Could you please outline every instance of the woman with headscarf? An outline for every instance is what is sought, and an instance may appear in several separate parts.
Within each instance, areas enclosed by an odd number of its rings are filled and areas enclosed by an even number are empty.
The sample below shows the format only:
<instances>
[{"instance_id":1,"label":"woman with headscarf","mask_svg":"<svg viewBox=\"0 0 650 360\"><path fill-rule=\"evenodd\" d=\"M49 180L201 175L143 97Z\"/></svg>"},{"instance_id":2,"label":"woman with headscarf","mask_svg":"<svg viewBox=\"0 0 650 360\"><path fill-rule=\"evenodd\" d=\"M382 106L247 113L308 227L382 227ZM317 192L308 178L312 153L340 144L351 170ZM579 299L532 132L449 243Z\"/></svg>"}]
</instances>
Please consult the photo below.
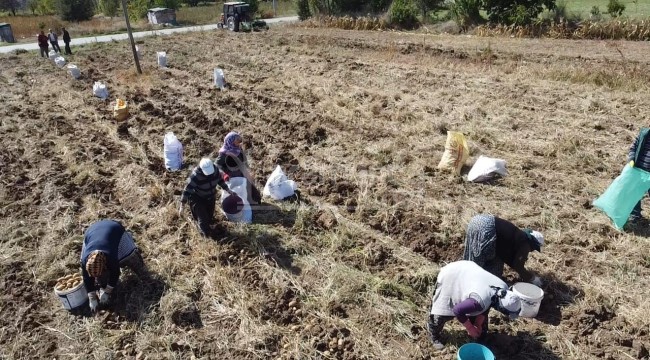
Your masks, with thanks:
<instances>
[{"instance_id":1,"label":"woman with headscarf","mask_svg":"<svg viewBox=\"0 0 650 360\"><path fill-rule=\"evenodd\" d=\"M132 235L119 222L112 220L104 220L93 223L86 231L81 253L81 266L84 285L88 294L90 309L96 313L99 304L107 306L110 302L110 297L119 280L121 272L119 268L128 267L141 278L146 275L146 268L140 253L134 242Z\"/></svg>"},{"instance_id":2,"label":"woman with headscarf","mask_svg":"<svg viewBox=\"0 0 650 360\"><path fill-rule=\"evenodd\" d=\"M528 271L525 266L529 253L533 251L541 252L541 247L544 243L544 236L537 231L526 229L522 230L510 222L492 215L480 214L473 217L470 221L467 228L463 260L469 260L475 262L484 269L498 277L502 277L504 263L515 270L523 281L530 282L538 286L542 286L541 278Z\"/></svg>"},{"instance_id":3,"label":"woman with headscarf","mask_svg":"<svg viewBox=\"0 0 650 360\"><path fill-rule=\"evenodd\" d=\"M499 278L483 269L474 262L461 260L442 267L437 277L428 324L430 339L437 350L445 348L441 339L441 333L446 322L455 318L464 325L471 338L480 339L484 337L488 329L488 313L492 307L512 319L517 318L521 309L521 299L507 288L507 284Z\"/></svg>"},{"instance_id":4,"label":"woman with headscarf","mask_svg":"<svg viewBox=\"0 0 650 360\"><path fill-rule=\"evenodd\" d=\"M220 148L216 163L219 169L226 175L225 179L236 177L243 177L247 179L250 191L248 191L253 202L258 203L261 201L261 194L255 185L255 181L249 169L248 160L242 147L243 139L239 133L232 131L225 136L223 146Z\"/></svg>"}]
</instances>

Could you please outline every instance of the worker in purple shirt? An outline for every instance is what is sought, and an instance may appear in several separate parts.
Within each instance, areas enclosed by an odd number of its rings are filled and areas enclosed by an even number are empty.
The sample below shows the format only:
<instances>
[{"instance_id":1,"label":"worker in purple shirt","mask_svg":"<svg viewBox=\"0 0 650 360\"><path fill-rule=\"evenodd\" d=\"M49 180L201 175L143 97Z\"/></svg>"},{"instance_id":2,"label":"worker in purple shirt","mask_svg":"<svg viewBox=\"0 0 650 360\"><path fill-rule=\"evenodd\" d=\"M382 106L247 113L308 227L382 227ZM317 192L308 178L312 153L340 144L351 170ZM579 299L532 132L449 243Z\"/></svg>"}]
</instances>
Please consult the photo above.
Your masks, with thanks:
<instances>
[{"instance_id":1,"label":"worker in purple shirt","mask_svg":"<svg viewBox=\"0 0 650 360\"><path fill-rule=\"evenodd\" d=\"M459 322L463 324L470 337L481 340L488 331L488 313L492 307L513 319L517 318L521 309L521 299L507 288L507 284L498 277L485 270L472 261L460 260L462 261L453 262L441 268L437 278L428 323L428 328L433 346L438 350L444 349L444 345L441 336L444 325L455 317Z\"/></svg>"}]
</instances>

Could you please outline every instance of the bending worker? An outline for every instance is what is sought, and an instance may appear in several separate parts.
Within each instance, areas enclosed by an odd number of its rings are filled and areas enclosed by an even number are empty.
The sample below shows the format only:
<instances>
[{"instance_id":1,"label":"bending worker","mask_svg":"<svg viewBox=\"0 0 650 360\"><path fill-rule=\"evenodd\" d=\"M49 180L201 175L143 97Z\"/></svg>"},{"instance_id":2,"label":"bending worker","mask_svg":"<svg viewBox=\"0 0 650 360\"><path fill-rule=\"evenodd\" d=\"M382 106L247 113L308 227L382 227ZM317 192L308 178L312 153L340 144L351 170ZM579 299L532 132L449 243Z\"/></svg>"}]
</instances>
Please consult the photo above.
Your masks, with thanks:
<instances>
[{"instance_id":1,"label":"bending worker","mask_svg":"<svg viewBox=\"0 0 650 360\"><path fill-rule=\"evenodd\" d=\"M182 213L183 205L189 201L193 219L198 222L198 226L202 236L210 236L213 220L216 202L216 186L218 185L225 191L232 195L233 193L223 179L211 160L203 157L198 166L193 169L192 174L188 177L186 185L181 197L181 203L178 214Z\"/></svg>"},{"instance_id":2,"label":"bending worker","mask_svg":"<svg viewBox=\"0 0 650 360\"><path fill-rule=\"evenodd\" d=\"M525 264L531 251L540 251L544 243L544 238L542 234L536 231L528 230L522 230L510 222L491 215L481 214L473 217L470 221L467 228L463 260L469 260L474 262L497 277L502 277L504 262L518 273L522 281L529 282L542 287L541 277L535 275L526 269Z\"/></svg>"},{"instance_id":3,"label":"bending worker","mask_svg":"<svg viewBox=\"0 0 650 360\"><path fill-rule=\"evenodd\" d=\"M229 178L238 177L242 177L246 178L248 185L247 192L252 203L259 203L262 197L261 194L255 185L255 181L250 171L248 160L242 146L243 139L239 133L232 131L225 136L223 146L220 148L216 163L220 170Z\"/></svg>"},{"instance_id":4,"label":"bending worker","mask_svg":"<svg viewBox=\"0 0 650 360\"><path fill-rule=\"evenodd\" d=\"M475 339L482 339L488 331L488 313L492 307L512 319L517 318L521 309L521 299L507 288L507 284L499 278L483 269L474 262L461 260L462 261L453 262L441 268L436 282L428 324L431 340L436 350L445 348L441 339L441 333L446 322L455 318L464 325L469 335Z\"/></svg>"},{"instance_id":5,"label":"bending worker","mask_svg":"<svg viewBox=\"0 0 650 360\"><path fill-rule=\"evenodd\" d=\"M110 297L118 282L121 273L120 268L128 267L141 278L146 275L146 269L141 255L133 240L132 236L119 222L112 220L101 220L93 224L86 230L81 255L81 265L84 285L88 293L89 304L92 311L96 312L99 304L106 305L110 304Z\"/></svg>"}]
</instances>

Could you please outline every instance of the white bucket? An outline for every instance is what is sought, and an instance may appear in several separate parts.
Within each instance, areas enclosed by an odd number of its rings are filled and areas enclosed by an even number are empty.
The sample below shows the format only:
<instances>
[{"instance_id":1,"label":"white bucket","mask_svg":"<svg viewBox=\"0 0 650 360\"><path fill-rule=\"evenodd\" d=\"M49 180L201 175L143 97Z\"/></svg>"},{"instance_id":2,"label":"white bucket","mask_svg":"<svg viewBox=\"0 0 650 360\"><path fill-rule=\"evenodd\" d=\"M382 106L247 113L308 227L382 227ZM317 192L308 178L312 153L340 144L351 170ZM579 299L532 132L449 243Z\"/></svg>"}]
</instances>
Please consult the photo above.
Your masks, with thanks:
<instances>
[{"instance_id":1,"label":"white bucket","mask_svg":"<svg viewBox=\"0 0 650 360\"><path fill-rule=\"evenodd\" d=\"M215 68L214 71L214 84L218 89L223 90L224 90L226 82L225 80L225 76L223 70L220 68Z\"/></svg>"},{"instance_id":2,"label":"white bucket","mask_svg":"<svg viewBox=\"0 0 650 360\"><path fill-rule=\"evenodd\" d=\"M64 308L70 310L77 308L85 304L88 299L87 297L88 295L82 280L79 285L71 289L63 291L59 291L55 289L55 293L59 298L62 303Z\"/></svg>"},{"instance_id":3,"label":"white bucket","mask_svg":"<svg viewBox=\"0 0 650 360\"><path fill-rule=\"evenodd\" d=\"M532 318L536 317L544 295L544 291L540 288L533 284L521 282L512 285L512 290L521 300L521 310L519 314L521 317Z\"/></svg>"}]
</instances>

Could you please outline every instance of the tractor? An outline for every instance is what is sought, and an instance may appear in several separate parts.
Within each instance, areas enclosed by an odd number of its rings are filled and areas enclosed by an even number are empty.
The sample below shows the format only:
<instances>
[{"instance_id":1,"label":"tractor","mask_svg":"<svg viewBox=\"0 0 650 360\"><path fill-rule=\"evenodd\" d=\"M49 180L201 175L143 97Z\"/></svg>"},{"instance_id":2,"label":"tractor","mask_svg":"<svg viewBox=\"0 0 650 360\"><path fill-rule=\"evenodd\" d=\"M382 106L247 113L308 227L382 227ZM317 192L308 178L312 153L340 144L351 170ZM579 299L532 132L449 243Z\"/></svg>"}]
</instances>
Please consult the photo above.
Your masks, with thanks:
<instances>
[{"instance_id":1,"label":"tractor","mask_svg":"<svg viewBox=\"0 0 650 360\"><path fill-rule=\"evenodd\" d=\"M253 31L268 30L268 26L266 22L262 20L252 20L251 17L249 4L242 2L227 2L223 4L223 11L220 17L220 22L217 24L218 28L227 28L231 31L237 32L241 31L248 32Z\"/></svg>"}]
</instances>

